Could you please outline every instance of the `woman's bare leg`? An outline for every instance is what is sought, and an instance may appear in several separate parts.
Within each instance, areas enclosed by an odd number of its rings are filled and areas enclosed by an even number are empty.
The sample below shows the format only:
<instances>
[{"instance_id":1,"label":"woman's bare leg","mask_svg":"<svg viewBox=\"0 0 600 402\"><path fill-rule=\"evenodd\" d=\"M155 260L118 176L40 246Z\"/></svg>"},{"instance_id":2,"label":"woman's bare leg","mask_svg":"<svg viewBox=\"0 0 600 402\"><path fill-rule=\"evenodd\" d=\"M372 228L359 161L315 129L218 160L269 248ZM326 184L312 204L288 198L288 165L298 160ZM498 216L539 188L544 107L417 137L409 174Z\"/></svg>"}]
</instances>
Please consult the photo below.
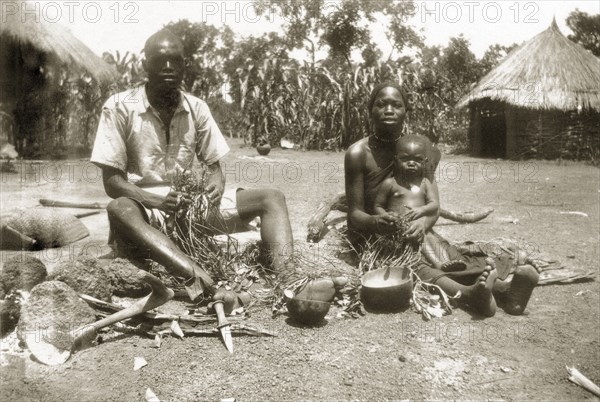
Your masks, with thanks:
<instances>
[{"instance_id":1,"label":"woman's bare leg","mask_svg":"<svg viewBox=\"0 0 600 402\"><path fill-rule=\"evenodd\" d=\"M446 276L443 276L443 272L437 269L426 267L420 268L417 273L423 281L434 283L451 296L456 295L460 290L462 301L483 315L490 317L495 315L497 306L492 292L492 288L497 278L497 272L493 267L488 265L477 279L473 285L463 285Z\"/></svg>"}]
</instances>

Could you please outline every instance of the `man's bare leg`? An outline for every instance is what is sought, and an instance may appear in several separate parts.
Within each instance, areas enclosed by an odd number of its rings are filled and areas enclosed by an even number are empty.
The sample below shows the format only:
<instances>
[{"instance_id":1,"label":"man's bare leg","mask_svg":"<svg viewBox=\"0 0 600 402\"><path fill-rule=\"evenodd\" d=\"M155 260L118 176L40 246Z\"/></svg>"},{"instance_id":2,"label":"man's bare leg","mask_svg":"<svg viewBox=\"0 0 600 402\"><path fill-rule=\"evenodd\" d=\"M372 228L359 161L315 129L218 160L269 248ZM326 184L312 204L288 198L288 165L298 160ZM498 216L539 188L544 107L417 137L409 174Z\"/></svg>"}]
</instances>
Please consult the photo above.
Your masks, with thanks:
<instances>
[{"instance_id":1,"label":"man's bare leg","mask_svg":"<svg viewBox=\"0 0 600 402\"><path fill-rule=\"evenodd\" d=\"M163 233L149 225L145 220L142 212L138 203L128 198L119 198L110 202L107 207L107 211L113 230L117 232L116 236L126 239L128 244L136 244L135 249L143 252L145 256L164 266L167 271L173 275L185 278L200 278L204 289L211 291L214 284L209 275L189 257L182 251ZM195 298L191 293L190 298Z\"/></svg>"},{"instance_id":2,"label":"man's bare leg","mask_svg":"<svg viewBox=\"0 0 600 402\"><path fill-rule=\"evenodd\" d=\"M278 273L283 273L287 269L286 262L293 253L293 240L291 227L285 197L280 191L269 189L246 189L237 191L236 195L237 207L241 220L248 220L258 216L261 220L260 232L262 240L268 250L272 263L274 271Z\"/></svg>"},{"instance_id":3,"label":"man's bare leg","mask_svg":"<svg viewBox=\"0 0 600 402\"><path fill-rule=\"evenodd\" d=\"M426 232L422 245L421 252L425 258L432 266L445 272L452 272L465 270L467 266L465 262L457 258L459 254L455 248L442 238L436 235L432 232Z\"/></svg>"},{"instance_id":4,"label":"man's bare leg","mask_svg":"<svg viewBox=\"0 0 600 402\"><path fill-rule=\"evenodd\" d=\"M294 262L291 258L293 251L293 238L285 196L280 191L271 189L249 189L237 191L236 197L238 213L243 221L259 216L261 220L261 238L267 247L270 254L274 271L281 276L295 269ZM301 297L306 297L314 300L329 301L333 300L336 290L346 285L345 278L320 278L308 283L296 296Z\"/></svg>"}]
</instances>

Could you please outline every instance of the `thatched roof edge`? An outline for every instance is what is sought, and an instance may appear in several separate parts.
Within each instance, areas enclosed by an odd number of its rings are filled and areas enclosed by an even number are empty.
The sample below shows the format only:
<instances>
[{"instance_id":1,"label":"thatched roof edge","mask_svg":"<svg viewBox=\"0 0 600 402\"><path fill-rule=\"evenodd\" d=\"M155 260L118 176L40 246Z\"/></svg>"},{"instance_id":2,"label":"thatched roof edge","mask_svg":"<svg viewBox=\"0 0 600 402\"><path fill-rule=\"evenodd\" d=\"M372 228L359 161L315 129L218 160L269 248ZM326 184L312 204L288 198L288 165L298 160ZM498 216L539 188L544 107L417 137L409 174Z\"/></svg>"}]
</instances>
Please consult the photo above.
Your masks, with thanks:
<instances>
[{"instance_id":1,"label":"thatched roof edge","mask_svg":"<svg viewBox=\"0 0 600 402\"><path fill-rule=\"evenodd\" d=\"M119 76L115 67L107 63L99 56L93 52L67 29L57 24L46 22L41 19L37 21L29 17L25 22L21 21L19 13L5 13L3 16L5 21L0 25L0 33L19 43L27 43L45 52L53 53L61 62L70 64L74 63L88 72L95 78L102 81L113 81Z\"/></svg>"},{"instance_id":2,"label":"thatched roof edge","mask_svg":"<svg viewBox=\"0 0 600 402\"><path fill-rule=\"evenodd\" d=\"M476 84L473 89L458 102L457 108L465 107L472 102L486 98L496 101L501 101L516 106L535 109L556 109L564 111L581 109L600 111L600 60L582 47L563 36L554 20L549 28L510 52L500 64L493 69Z\"/></svg>"}]
</instances>

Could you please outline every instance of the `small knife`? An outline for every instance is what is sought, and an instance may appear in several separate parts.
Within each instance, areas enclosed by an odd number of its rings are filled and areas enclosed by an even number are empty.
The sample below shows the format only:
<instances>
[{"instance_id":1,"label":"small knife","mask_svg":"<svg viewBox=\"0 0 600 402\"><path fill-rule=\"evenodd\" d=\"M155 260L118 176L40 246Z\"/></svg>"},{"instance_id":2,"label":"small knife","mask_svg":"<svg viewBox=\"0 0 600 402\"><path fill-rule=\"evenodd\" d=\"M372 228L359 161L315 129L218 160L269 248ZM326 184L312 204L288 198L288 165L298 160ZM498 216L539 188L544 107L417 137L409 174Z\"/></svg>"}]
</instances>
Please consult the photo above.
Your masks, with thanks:
<instances>
[{"instance_id":1,"label":"small knife","mask_svg":"<svg viewBox=\"0 0 600 402\"><path fill-rule=\"evenodd\" d=\"M231 353L233 353L233 344L231 332L231 328L230 324L225 316L224 309L224 304L222 300L216 300L212 303L212 307L215 311L217 315L218 324L217 325L227 349Z\"/></svg>"}]
</instances>

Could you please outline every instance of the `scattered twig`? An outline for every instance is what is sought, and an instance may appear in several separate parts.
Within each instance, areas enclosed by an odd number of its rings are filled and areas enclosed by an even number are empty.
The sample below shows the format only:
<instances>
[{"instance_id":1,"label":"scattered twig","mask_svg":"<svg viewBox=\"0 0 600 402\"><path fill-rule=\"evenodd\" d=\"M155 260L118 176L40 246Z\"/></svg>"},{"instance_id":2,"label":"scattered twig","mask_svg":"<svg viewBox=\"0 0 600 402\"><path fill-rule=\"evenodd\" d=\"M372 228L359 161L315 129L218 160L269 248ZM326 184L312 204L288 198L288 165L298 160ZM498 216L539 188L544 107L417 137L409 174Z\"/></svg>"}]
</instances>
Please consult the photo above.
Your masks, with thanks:
<instances>
[{"instance_id":1,"label":"scattered twig","mask_svg":"<svg viewBox=\"0 0 600 402\"><path fill-rule=\"evenodd\" d=\"M596 396L600 397L600 388L574 367L570 367L566 366L566 368L570 375L569 380L574 383L580 386Z\"/></svg>"},{"instance_id":2,"label":"scattered twig","mask_svg":"<svg viewBox=\"0 0 600 402\"><path fill-rule=\"evenodd\" d=\"M516 378L516 376L511 376L507 377L503 377L490 380L476 383L471 384L473 385L480 385L492 383L502 381L508 380Z\"/></svg>"}]
</instances>

